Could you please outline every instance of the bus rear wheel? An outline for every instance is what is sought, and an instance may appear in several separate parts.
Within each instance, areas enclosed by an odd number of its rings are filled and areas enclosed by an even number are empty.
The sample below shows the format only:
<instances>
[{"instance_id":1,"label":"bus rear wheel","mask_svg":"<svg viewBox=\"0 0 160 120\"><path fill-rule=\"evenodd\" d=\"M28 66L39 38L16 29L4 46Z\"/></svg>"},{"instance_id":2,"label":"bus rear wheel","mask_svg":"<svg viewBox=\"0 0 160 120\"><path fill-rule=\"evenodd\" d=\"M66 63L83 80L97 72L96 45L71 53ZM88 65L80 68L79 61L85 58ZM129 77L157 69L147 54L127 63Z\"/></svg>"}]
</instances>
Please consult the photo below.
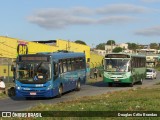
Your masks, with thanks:
<instances>
[{"instance_id":1,"label":"bus rear wheel","mask_svg":"<svg viewBox=\"0 0 160 120\"><path fill-rule=\"evenodd\" d=\"M63 88L61 84L58 88L58 96L56 97L61 97L62 96Z\"/></svg>"},{"instance_id":2,"label":"bus rear wheel","mask_svg":"<svg viewBox=\"0 0 160 120\"><path fill-rule=\"evenodd\" d=\"M80 91L81 87L81 84L79 79L76 84L76 91Z\"/></svg>"}]
</instances>

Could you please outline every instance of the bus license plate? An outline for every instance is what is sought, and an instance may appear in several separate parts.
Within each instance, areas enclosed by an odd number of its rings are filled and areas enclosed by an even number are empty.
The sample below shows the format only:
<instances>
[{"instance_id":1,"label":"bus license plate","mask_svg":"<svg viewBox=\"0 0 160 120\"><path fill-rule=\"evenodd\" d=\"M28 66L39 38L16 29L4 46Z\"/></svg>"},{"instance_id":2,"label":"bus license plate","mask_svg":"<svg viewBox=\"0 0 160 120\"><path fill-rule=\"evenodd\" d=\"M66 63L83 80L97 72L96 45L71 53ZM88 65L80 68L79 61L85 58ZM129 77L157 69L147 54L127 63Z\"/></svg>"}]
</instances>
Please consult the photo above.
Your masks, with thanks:
<instances>
[{"instance_id":1,"label":"bus license plate","mask_svg":"<svg viewBox=\"0 0 160 120\"><path fill-rule=\"evenodd\" d=\"M117 81L115 82L120 81L118 79L114 79L114 81Z\"/></svg>"},{"instance_id":2,"label":"bus license plate","mask_svg":"<svg viewBox=\"0 0 160 120\"><path fill-rule=\"evenodd\" d=\"M36 92L30 92L30 95L36 95Z\"/></svg>"}]
</instances>

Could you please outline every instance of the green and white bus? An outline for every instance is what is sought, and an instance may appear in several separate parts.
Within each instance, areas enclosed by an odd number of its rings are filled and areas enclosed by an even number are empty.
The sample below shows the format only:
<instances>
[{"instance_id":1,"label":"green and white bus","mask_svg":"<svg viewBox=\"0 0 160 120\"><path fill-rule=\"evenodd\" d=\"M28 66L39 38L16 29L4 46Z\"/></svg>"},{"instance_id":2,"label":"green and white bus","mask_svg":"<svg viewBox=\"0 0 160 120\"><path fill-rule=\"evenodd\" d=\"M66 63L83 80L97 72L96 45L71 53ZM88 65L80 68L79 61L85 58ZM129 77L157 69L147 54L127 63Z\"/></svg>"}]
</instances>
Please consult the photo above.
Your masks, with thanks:
<instances>
[{"instance_id":1,"label":"green and white bus","mask_svg":"<svg viewBox=\"0 0 160 120\"><path fill-rule=\"evenodd\" d=\"M137 83L142 84L143 80L144 78L145 80L146 68L146 59L145 55L132 54L122 53L109 53L111 54L106 54L103 62L104 64L104 70L103 81L108 83L108 86L112 86L113 84L118 83L118 84L123 83L127 84L132 87L135 84L133 83Z\"/></svg>"}]
</instances>

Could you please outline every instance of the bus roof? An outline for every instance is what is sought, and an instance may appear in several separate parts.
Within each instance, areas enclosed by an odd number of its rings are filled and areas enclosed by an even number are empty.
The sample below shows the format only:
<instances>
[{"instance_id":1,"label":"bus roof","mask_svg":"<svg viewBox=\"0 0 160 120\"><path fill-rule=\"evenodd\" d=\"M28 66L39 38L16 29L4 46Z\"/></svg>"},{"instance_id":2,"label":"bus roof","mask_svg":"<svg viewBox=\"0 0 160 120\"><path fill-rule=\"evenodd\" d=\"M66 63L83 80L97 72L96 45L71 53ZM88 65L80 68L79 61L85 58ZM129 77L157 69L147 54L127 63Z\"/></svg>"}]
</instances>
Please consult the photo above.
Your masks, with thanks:
<instances>
[{"instance_id":1,"label":"bus roof","mask_svg":"<svg viewBox=\"0 0 160 120\"><path fill-rule=\"evenodd\" d=\"M142 54L129 54L133 57L146 57L146 55Z\"/></svg>"},{"instance_id":2,"label":"bus roof","mask_svg":"<svg viewBox=\"0 0 160 120\"><path fill-rule=\"evenodd\" d=\"M134 54L119 52L121 53L109 53L104 56L106 57L108 55L113 55L111 54L116 55L129 55L131 57L146 57L146 55L144 54Z\"/></svg>"},{"instance_id":3,"label":"bus roof","mask_svg":"<svg viewBox=\"0 0 160 120\"><path fill-rule=\"evenodd\" d=\"M44 60L44 59L48 59L46 58L50 57L56 61L60 59L64 59L67 58L65 59L70 58L81 57L85 57L85 54L80 52L40 52L42 53L31 54L23 55L19 55L19 58L23 57L24 59L24 56L26 61L26 57L30 57L30 61L29 59L30 62L32 58L33 61L35 59L32 57L38 57L39 55L40 59L38 58L39 61L42 60L43 57L44 62L45 61L49 61L48 60Z\"/></svg>"},{"instance_id":4,"label":"bus roof","mask_svg":"<svg viewBox=\"0 0 160 120\"><path fill-rule=\"evenodd\" d=\"M36 54L43 55L48 55L55 59L69 58L76 57L85 57L85 54L81 52L40 52L42 53L38 53Z\"/></svg>"}]
</instances>

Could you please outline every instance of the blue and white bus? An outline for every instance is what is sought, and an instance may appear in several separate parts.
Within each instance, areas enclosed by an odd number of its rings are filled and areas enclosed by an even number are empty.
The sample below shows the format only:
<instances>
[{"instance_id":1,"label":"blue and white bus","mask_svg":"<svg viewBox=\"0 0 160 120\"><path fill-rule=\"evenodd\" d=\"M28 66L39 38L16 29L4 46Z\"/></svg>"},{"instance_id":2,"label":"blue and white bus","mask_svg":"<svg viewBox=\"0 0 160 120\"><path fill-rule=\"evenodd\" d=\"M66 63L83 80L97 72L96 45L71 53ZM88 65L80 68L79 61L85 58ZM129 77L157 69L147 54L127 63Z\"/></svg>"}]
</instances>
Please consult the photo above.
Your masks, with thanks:
<instances>
[{"instance_id":1,"label":"blue and white bus","mask_svg":"<svg viewBox=\"0 0 160 120\"><path fill-rule=\"evenodd\" d=\"M64 52L54 52L52 53L42 53L23 55L19 55L16 62L16 77L15 81L16 87L16 96L21 97L29 98L34 97L52 97L57 96L61 97L62 93L75 89L76 90L80 90L81 86L82 83L83 85L86 81L86 62L85 55L84 53Z\"/></svg>"}]
</instances>

